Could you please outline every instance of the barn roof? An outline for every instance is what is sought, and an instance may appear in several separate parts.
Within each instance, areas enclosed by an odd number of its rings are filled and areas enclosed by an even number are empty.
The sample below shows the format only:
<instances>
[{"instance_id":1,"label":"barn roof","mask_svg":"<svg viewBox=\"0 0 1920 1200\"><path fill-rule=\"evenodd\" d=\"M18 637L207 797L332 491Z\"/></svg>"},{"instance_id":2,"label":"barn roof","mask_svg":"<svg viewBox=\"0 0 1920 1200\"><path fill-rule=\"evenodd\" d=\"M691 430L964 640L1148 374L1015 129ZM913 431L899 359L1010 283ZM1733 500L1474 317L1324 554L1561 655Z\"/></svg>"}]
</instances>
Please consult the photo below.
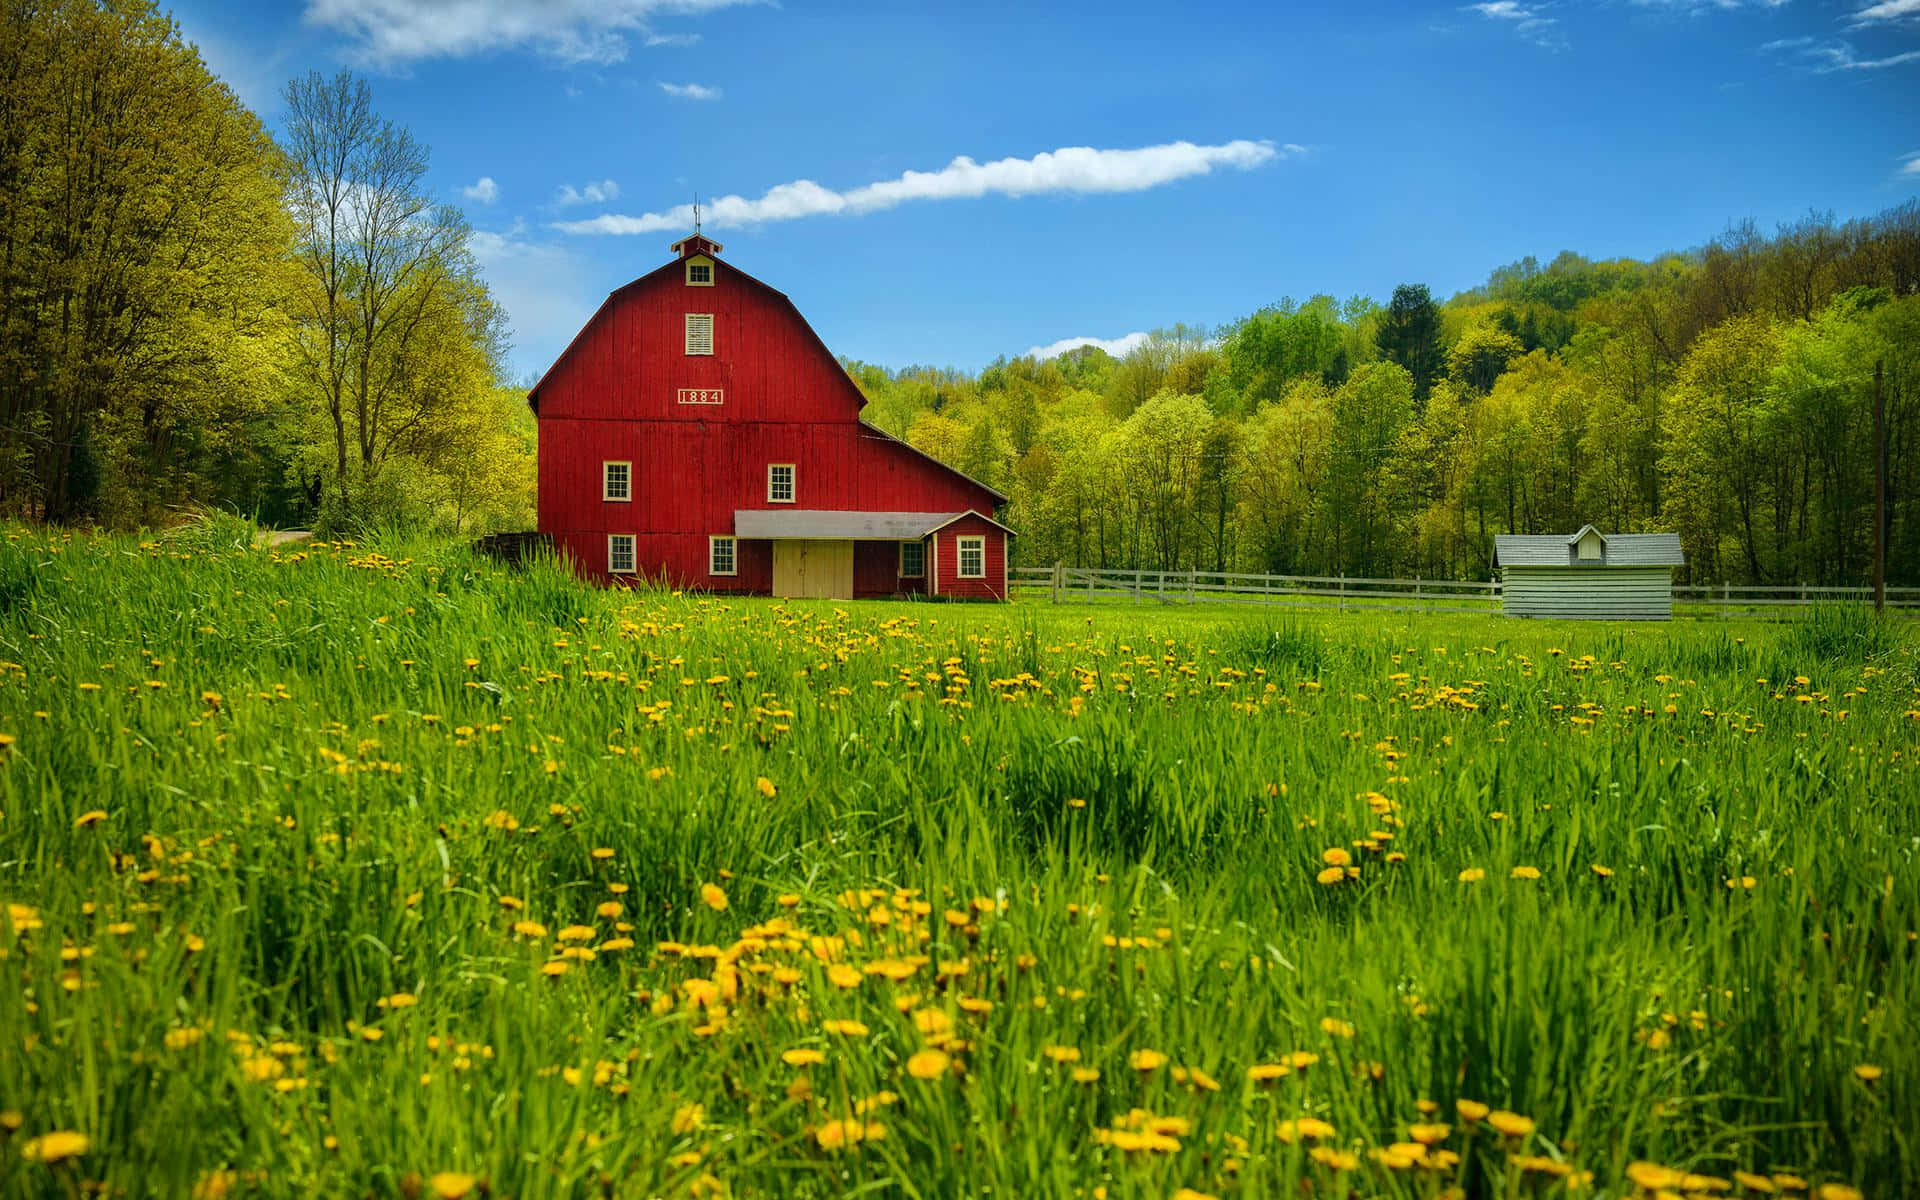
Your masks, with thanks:
<instances>
[{"instance_id":1,"label":"barn roof","mask_svg":"<svg viewBox=\"0 0 1920 1200\"><path fill-rule=\"evenodd\" d=\"M1589 525L1571 535L1497 535L1495 539L1495 559L1500 566L1682 566L1684 561L1679 535L1673 533L1605 534ZM1600 536L1604 546L1604 558L1598 563L1580 563L1574 557L1575 545L1590 529Z\"/></svg>"},{"instance_id":2,"label":"barn roof","mask_svg":"<svg viewBox=\"0 0 1920 1200\"><path fill-rule=\"evenodd\" d=\"M986 515L973 510L939 513L909 512L877 512L834 510L755 509L734 511L735 536L750 539L807 539L904 541L922 538L967 516L977 516L1010 533L1014 532Z\"/></svg>"}]
</instances>

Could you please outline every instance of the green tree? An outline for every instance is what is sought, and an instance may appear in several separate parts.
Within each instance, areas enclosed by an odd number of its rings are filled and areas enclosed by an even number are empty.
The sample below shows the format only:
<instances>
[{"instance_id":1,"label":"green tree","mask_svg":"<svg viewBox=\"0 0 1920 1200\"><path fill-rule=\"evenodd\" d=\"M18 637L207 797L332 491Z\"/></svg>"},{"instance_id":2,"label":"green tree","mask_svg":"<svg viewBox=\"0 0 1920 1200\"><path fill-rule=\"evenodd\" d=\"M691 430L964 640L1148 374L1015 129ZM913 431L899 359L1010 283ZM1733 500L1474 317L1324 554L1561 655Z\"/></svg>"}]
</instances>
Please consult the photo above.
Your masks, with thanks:
<instances>
[{"instance_id":1,"label":"green tree","mask_svg":"<svg viewBox=\"0 0 1920 1200\"><path fill-rule=\"evenodd\" d=\"M1380 320L1376 334L1376 343L1380 356L1402 367L1410 376L1415 404L1423 405L1435 380L1439 377L1445 361L1440 310L1425 284L1403 284L1396 287L1391 300Z\"/></svg>"}]
</instances>

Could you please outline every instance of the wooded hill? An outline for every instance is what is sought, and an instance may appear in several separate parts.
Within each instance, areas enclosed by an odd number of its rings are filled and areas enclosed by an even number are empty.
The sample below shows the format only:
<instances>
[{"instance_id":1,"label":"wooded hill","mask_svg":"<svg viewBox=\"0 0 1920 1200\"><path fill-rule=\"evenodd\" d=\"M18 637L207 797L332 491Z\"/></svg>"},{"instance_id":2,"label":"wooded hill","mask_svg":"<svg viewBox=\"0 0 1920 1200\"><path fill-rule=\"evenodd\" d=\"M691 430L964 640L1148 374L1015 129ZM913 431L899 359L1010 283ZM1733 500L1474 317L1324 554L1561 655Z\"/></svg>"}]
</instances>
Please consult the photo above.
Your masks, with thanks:
<instances>
[{"instance_id":1,"label":"wooded hill","mask_svg":"<svg viewBox=\"0 0 1920 1200\"><path fill-rule=\"evenodd\" d=\"M1530 258L1494 271L1485 285L1437 304L1423 285L1400 286L1385 308L1366 298L1284 300L1213 332L1175 325L1119 359L1087 346L1050 361L1003 359L978 374L846 364L871 399L868 418L1010 494L1021 562L1118 568L1235 570L1372 576L1487 577L1496 533L1571 532L1589 521L1609 531L1672 530L1681 533L1694 582L1861 583L1869 572L1873 541L1872 391L1875 363L1883 364L1889 470L1889 580L1920 581L1920 209L1915 203L1846 224L1815 213L1768 236L1744 221L1694 251L1596 263L1566 251L1544 266Z\"/></svg>"},{"instance_id":2,"label":"wooded hill","mask_svg":"<svg viewBox=\"0 0 1920 1200\"><path fill-rule=\"evenodd\" d=\"M1498 532L1673 529L1683 536L1692 581L1860 583L1873 546L1872 388L1881 363L1887 420L1890 581L1920 583L1920 204L1845 223L1817 213L1765 235L1748 221L1695 250L1640 260L1524 259L1444 303L1407 284L1384 307L1368 298L1285 300L1214 331L1175 324L1118 359L1090 347L1047 361L1005 358L978 372L846 364L871 401L866 418L1011 495L1017 561L1113 567L1236 569L1317 574L1485 577ZM504 378L505 318L481 280L462 213L429 195L426 148L374 111L366 83L346 74L290 82L278 143L147 0L25 0L0 10L0 515L126 527L165 523L191 507L231 508L275 523L345 530L392 523L469 533L531 525L534 439L523 393Z\"/></svg>"}]
</instances>

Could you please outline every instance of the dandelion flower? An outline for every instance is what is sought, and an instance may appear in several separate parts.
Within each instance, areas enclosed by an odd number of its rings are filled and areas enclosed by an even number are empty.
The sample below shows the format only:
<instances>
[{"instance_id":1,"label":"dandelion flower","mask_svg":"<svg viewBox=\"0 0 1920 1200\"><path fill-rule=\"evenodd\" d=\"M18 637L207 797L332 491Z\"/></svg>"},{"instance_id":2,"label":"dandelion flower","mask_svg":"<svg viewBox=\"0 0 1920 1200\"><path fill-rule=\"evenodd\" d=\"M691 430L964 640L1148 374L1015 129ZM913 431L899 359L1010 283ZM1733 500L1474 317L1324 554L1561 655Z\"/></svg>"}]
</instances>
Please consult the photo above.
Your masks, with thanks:
<instances>
[{"instance_id":1,"label":"dandelion flower","mask_svg":"<svg viewBox=\"0 0 1920 1200\"><path fill-rule=\"evenodd\" d=\"M1473 1100L1459 1099L1456 1103L1456 1109L1461 1118L1469 1123L1476 1122L1488 1116L1490 1110L1489 1106Z\"/></svg>"},{"instance_id":2,"label":"dandelion flower","mask_svg":"<svg viewBox=\"0 0 1920 1200\"><path fill-rule=\"evenodd\" d=\"M1529 881L1538 880L1541 876L1541 872L1537 867L1523 865L1512 868L1510 875L1512 879Z\"/></svg>"},{"instance_id":3,"label":"dandelion flower","mask_svg":"<svg viewBox=\"0 0 1920 1200\"><path fill-rule=\"evenodd\" d=\"M940 1078L948 1069L952 1060L946 1053L938 1049L925 1049L911 1056L907 1061L907 1072L916 1079L929 1080Z\"/></svg>"},{"instance_id":4,"label":"dandelion flower","mask_svg":"<svg viewBox=\"0 0 1920 1200\"><path fill-rule=\"evenodd\" d=\"M710 883L702 883L700 891L702 900L709 908L717 912L727 910L729 906L729 900L726 893L717 885Z\"/></svg>"},{"instance_id":5,"label":"dandelion flower","mask_svg":"<svg viewBox=\"0 0 1920 1200\"><path fill-rule=\"evenodd\" d=\"M826 1055L824 1051L812 1048L796 1048L785 1051L781 1056L784 1062L791 1066L802 1068L819 1065L825 1061Z\"/></svg>"},{"instance_id":6,"label":"dandelion flower","mask_svg":"<svg viewBox=\"0 0 1920 1200\"><path fill-rule=\"evenodd\" d=\"M1342 882L1346 877L1346 872L1344 868L1339 866L1330 866L1323 869L1316 874L1316 882L1322 885L1329 886Z\"/></svg>"},{"instance_id":7,"label":"dandelion flower","mask_svg":"<svg viewBox=\"0 0 1920 1200\"><path fill-rule=\"evenodd\" d=\"M23 1145L21 1153L25 1161L51 1164L84 1155L91 1149L91 1140L87 1135L73 1131L54 1131L29 1140Z\"/></svg>"},{"instance_id":8,"label":"dandelion flower","mask_svg":"<svg viewBox=\"0 0 1920 1200\"><path fill-rule=\"evenodd\" d=\"M470 1174L455 1172L439 1172L427 1180L433 1194L441 1200L459 1200L471 1193L478 1183L478 1178Z\"/></svg>"},{"instance_id":9,"label":"dandelion flower","mask_svg":"<svg viewBox=\"0 0 1920 1200\"><path fill-rule=\"evenodd\" d=\"M1862 1081L1872 1082L1882 1078L1883 1070L1880 1066L1872 1064L1860 1064L1853 1067L1853 1074Z\"/></svg>"},{"instance_id":10,"label":"dandelion flower","mask_svg":"<svg viewBox=\"0 0 1920 1200\"><path fill-rule=\"evenodd\" d=\"M1352 857L1349 851L1341 847L1332 847L1324 851L1321 857L1323 862L1334 867L1343 867L1351 864Z\"/></svg>"},{"instance_id":11,"label":"dandelion flower","mask_svg":"<svg viewBox=\"0 0 1920 1200\"><path fill-rule=\"evenodd\" d=\"M1134 1050L1129 1057L1129 1064L1134 1070L1142 1072L1150 1072L1157 1069L1167 1062L1167 1057L1164 1053L1151 1049Z\"/></svg>"},{"instance_id":12,"label":"dandelion flower","mask_svg":"<svg viewBox=\"0 0 1920 1200\"><path fill-rule=\"evenodd\" d=\"M100 823L107 819L108 813L101 809L95 809L84 813L74 820L73 825L74 829L87 828Z\"/></svg>"},{"instance_id":13,"label":"dandelion flower","mask_svg":"<svg viewBox=\"0 0 1920 1200\"><path fill-rule=\"evenodd\" d=\"M1477 882L1485 878L1486 871L1481 868L1468 868L1461 871L1457 877L1459 882L1468 883Z\"/></svg>"},{"instance_id":14,"label":"dandelion flower","mask_svg":"<svg viewBox=\"0 0 1920 1200\"><path fill-rule=\"evenodd\" d=\"M1497 1110L1490 1113L1486 1118L1488 1124L1503 1135L1516 1138L1528 1136L1535 1131L1535 1123L1531 1118L1504 1110Z\"/></svg>"},{"instance_id":15,"label":"dandelion flower","mask_svg":"<svg viewBox=\"0 0 1920 1200\"><path fill-rule=\"evenodd\" d=\"M763 797L771 799L776 795L777 791L776 787L772 781L765 777L758 777L755 784L756 788Z\"/></svg>"}]
</instances>

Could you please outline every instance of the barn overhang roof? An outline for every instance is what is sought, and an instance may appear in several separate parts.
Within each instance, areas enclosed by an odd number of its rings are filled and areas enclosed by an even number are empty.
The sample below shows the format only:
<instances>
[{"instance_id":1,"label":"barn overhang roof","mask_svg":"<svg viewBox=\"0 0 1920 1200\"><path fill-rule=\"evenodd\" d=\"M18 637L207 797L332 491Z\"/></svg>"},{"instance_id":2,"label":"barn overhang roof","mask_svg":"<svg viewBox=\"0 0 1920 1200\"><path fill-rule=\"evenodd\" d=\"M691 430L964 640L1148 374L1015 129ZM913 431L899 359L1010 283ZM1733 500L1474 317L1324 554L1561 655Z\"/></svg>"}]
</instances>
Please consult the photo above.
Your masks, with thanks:
<instances>
[{"instance_id":1,"label":"barn overhang roof","mask_svg":"<svg viewBox=\"0 0 1920 1200\"><path fill-rule=\"evenodd\" d=\"M1502 567L1550 566L1555 567L1578 566L1583 568L1683 566L1685 561L1679 536L1673 533L1603 534L1589 525L1573 535L1496 535L1495 540L1495 560ZM1574 557L1575 544L1590 530L1602 538L1605 556L1600 561L1581 561Z\"/></svg>"},{"instance_id":2,"label":"barn overhang roof","mask_svg":"<svg viewBox=\"0 0 1920 1200\"><path fill-rule=\"evenodd\" d=\"M876 512L841 510L752 509L734 511L735 537L760 540L856 540L901 541L918 540L969 516L976 516L1012 535L1013 531L977 510L933 513L919 512Z\"/></svg>"}]
</instances>

